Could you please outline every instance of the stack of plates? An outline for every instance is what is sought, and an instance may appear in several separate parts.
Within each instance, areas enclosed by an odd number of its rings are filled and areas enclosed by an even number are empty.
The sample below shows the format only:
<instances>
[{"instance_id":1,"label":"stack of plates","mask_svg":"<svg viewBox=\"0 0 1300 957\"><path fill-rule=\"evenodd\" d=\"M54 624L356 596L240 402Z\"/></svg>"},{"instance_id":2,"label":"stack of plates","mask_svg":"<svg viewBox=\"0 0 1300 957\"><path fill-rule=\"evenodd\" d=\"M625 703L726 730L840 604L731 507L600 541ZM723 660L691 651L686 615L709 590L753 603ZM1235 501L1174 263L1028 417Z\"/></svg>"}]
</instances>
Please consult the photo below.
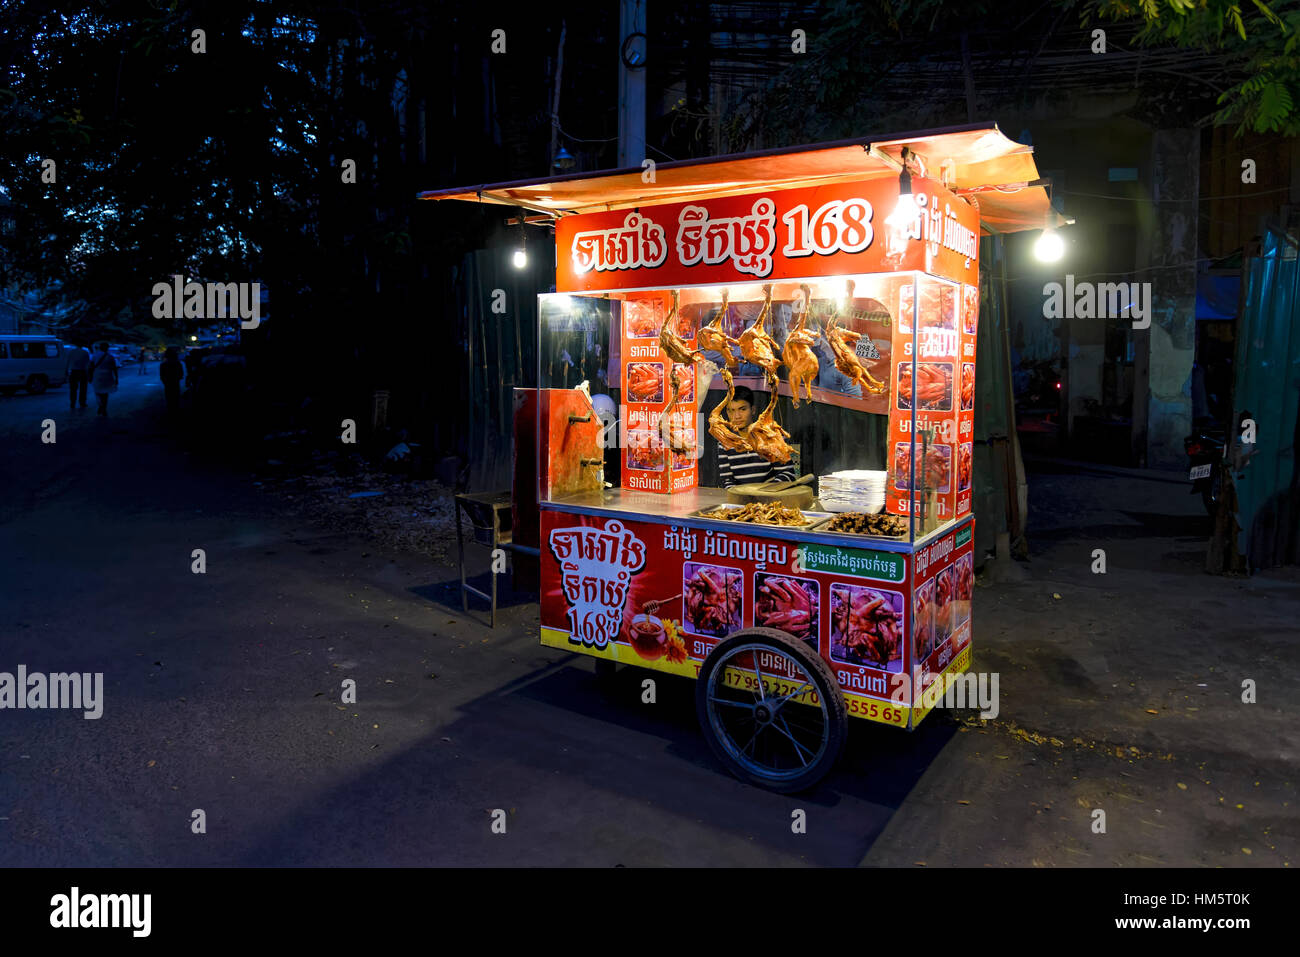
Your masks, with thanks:
<instances>
[{"instance_id":1,"label":"stack of plates","mask_svg":"<svg viewBox=\"0 0 1300 957\"><path fill-rule=\"evenodd\" d=\"M819 499L825 509L835 512L861 512L871 514L879 513L885 506L887 471L847 470L820 476L818 480Z\"/></svg>"}]
</instances>

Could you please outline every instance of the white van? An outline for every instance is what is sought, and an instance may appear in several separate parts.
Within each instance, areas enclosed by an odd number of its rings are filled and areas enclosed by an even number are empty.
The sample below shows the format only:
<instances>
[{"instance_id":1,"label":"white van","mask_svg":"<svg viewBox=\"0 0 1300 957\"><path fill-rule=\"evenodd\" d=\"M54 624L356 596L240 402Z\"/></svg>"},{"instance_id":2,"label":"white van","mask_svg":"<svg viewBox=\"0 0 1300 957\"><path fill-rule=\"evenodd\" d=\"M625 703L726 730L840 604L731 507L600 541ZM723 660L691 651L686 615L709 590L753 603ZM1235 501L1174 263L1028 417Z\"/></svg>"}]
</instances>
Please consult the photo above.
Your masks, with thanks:
<instances>
[{"instance_id":1,"label":"white van","mask_svg":"<svg viewBox=\"0 0 1300 957\"><path fill-rule=\"evenodd\" d=\"M20 389L24 389L33 394L41 394L49 387L62 385L66 380L66 359L64 346L57 337L30 335L0 335L0 394L11 395Z\"/></svg>"}]
</instances>

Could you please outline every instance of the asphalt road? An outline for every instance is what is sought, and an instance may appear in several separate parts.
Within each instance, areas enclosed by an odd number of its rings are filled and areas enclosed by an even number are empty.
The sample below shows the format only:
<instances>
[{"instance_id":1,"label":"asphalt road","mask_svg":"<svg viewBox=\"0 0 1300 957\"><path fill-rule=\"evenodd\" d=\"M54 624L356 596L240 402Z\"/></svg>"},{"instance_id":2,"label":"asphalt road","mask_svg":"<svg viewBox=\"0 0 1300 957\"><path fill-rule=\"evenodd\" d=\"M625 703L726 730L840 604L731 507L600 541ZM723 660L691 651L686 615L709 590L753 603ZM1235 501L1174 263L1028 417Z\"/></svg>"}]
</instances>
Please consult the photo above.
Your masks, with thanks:
<instances>
[{"instance_id":1,"label":"asphalt road","mask_svg":"<svg viewBox=\"0 0 1300 957\"><path fill-rule=\"evenodd\" d=\"M454 567L380 552L360 534L329 535L281 516L247 474L185 453L163 420L155 365L143 379L128 371L107 419L67 411L65 393L0 399L0 671L104 672L103 717L86 721L78 711L0 710L0 865L903 865L1291 865L1297 846L1295 701L1300 687L1292 657L1300 585L1284 579L1212 580L1197 569L1205 529L1198 502L1166 475L1036 475L1030 488L1039 535L1034 560L975 592L975 668L1001 671L1002 715L986 724L938 711L913 734L854 722L843 761L813 793L783 797L736 783L716 765L695 723L691 683L658 676L657 703L641 704L640 672L622 671L610 692L597 684L589 661L539 646L535 604L507 606L494 630L460 610ZM1240 704L1240 675L1262 674L1260 705ZM1091 544L1111 548L1111 574L1089 573ZM356 680L357 704L340 703L343 680ZM55 420L57 442L41 443L41 422ZM1093 830L1095 808L1109 811L1108 833ZM205 550L206 574L191 572L193 549ZM493 810L506 811L506 834L492 833ZM794 810L807 812L807 833L792 833ZM204 813L206 833L191 828L196 809Z\"/></svg>"}]
</instances>

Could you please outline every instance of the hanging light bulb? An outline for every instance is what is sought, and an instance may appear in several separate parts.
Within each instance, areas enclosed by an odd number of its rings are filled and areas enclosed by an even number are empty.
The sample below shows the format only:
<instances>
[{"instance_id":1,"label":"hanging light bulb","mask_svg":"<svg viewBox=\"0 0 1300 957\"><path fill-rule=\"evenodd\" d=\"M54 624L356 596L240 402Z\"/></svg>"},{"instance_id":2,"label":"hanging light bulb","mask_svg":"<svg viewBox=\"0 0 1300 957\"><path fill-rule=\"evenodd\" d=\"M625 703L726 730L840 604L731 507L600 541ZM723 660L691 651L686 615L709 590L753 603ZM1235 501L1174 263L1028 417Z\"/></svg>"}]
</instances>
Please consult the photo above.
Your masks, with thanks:
<instances>
[{"instance_id":1,"label":"hanging light bulb","mask_svg":"<svg viewBox=\"0 0 1300 957\"><path fill-rule=\"evenodd\" d=\"M895 227L909 226L916 221L919 211L912 192L912 176L907 167L908 149L904 146L902 155L903 167L900 172L899 179L900 192L898 201L893 211L885 221L887 225Z\"/></svg>"},{"instance_id":2,"label":"hanging light bulb","mask_svg":"<svg viewBox=\"0 0 1300 957\"><path fill-rule=\"evenodd\" d=\"M1056 231L1050 228L1045 228L1035 243L1034 248L1034 253L1037 259L1042 262L1055 262L1060 260L1064 253L1064 242Z\"/></svg>"},{"instance_id":3,"label":"hanging light bulb","mask_svg":"<svg viewBox=\"0 0 1300 957\"><path fill-rule=\"evenodd\" d=\"M562 170L567 170L571 168L575 165L575 158L561 145L556 155L554 163L555 168Z\"/></svg>"},{"instance_id":4,"label":"hanging light bulb","mask_svg":"<svg viewBox=\"0 0 1300 957\"><path fill-rule=\"evenodd\" d=\"M526 226L523 212L521 212L519 218L519 225L521 232L521 246L514 251L512 259L513 264L516 269L521 269L525 268L527 264L526 241Z\"/></svg>"}]
</instances>

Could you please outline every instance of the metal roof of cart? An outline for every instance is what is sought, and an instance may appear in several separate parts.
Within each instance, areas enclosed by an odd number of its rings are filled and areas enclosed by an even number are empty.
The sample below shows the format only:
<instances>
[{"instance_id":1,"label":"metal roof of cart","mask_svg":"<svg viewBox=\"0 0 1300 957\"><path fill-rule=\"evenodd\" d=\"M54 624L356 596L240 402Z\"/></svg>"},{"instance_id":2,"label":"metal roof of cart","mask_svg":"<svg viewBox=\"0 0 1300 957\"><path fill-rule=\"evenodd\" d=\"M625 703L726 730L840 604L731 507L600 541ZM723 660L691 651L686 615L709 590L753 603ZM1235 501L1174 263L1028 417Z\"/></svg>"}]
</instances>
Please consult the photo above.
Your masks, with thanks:
<instances>
[{"instance_id":1,"label":"metal roof of cart","mask_svg":"<svg viewBox=\"0 0 1300 957\"><path fill-rule=\"evenodd\" d=\"M939 180L941 167L950 160L953 165L952 188L956 194L977 199L983 233L994 234L1061 226L1070 222L1052 207L1049 195L1050 181L1039 177L1031 146L1010 140L991 122L882 136L873 136L738 154L656 163L654 182L644 183L642 167L568 174L541 179L423 191L417 197L426 200L459 200L511 206L552 217L752 193L761 191L876 179L899 175L904 148L922 157L931 178Z\"/></svg>"}]
</instances>

